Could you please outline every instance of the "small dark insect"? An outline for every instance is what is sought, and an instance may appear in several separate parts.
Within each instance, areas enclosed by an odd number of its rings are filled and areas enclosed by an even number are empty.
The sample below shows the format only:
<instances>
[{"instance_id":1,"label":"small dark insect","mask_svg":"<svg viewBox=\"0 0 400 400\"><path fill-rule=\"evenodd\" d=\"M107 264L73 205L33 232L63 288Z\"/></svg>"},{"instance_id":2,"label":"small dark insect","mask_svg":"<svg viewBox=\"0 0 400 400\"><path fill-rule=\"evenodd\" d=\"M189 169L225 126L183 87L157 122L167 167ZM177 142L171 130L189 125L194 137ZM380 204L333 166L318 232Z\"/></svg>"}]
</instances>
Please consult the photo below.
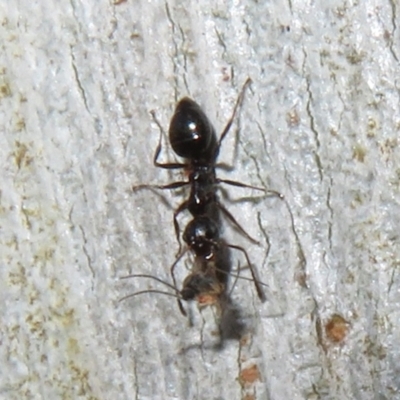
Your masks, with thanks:
<instances>
[{"instance_id":1,"label":"small dark insect","mask_svg":"<svg viewBox=\"0 0 400 400\"><path fill-rule=\"evenodd\" d=\"M146 290L125 297L121 300L140 294L152 292L168 294L178 298L179 308L185 314L181 300L197 300L199 305L212 304L218 301L218 298L226 293L228 275L231 273L228 249L234 249L240 251L244 256L251 273L259 298L264 301L264 295L247 253L243 247L227 243L220 237L220 212L224 215L241 233L254 243L259 244L240 225L234 217L220 202L216 193L218 185L222 183L238 187L255 189L266 192L264 189L235 181L217 178L215 170L217 166L217 160L222 141L226 136L232 124L238 108L243 99L245 90L252 81L247 79L238 97L232 114L218 140L211 123L198 104L186 97L179 101L177 105L169 126L169 141L174 152L185 161L181 163L160 163L158 160L161 150L162 127L153 116L161 131L159 142L154 155L153 162L156 167L167 169L183 169L187 174L189 180L173 182L165 185L151 185L145 184L134 186L132 190L147 189L175 189L187 186L191 187L188 198L180 204L174 212L173 219L175 232L179 245L179 249L176 260L171 267L172 285L149 275L131 275L127 277L144 277L151 278L164 284L173 289L174 293L168 293L155 290ZM194 255L194 263L191 273L184 279L182 290L178 291L174 271L175 267L188 250ZM187 209L193 217L186 227L182 237L187 247L182 251L180 239L180 229L177 217L180 213ZM281 196L278 192L268 191L274 195Z\"/></svg>"}]
</instances>

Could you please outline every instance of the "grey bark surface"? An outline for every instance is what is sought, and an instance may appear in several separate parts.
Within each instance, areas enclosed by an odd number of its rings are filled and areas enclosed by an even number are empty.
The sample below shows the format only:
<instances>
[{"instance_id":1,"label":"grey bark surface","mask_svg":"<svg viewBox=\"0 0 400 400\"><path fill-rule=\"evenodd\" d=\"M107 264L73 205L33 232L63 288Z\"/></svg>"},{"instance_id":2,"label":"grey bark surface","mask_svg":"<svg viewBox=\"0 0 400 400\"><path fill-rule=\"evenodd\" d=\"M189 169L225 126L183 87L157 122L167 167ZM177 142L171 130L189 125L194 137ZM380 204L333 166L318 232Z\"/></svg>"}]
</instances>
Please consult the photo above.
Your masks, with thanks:
<instances>
[{"instance_id":1,"label":"grey bark surface","mask_svg":"<svg viewBox=\"0 0 400 400\"><path fill-rule=\"evenodd\" d=\"M395 1L237 2L154 1L98 2L34 2L0 3L0 105L1 146L0 233L1 364L0 399L389 399L400 398L399 357L400 342L399 151L400 108L399 93L399 8ZM170 282L169 270L177 250L172 221L173 209L184 200L184 191L132 193L132 186L141 183L167 183L184 178L180 173L157 170L151 162L161 132L149 113L153 110L166 131L177 100L188 95L199 103L220 133L231 113L241 86L249 76L253 81L221 152L220 161L234 165L233 171L219 171L219 176L281 192L286 201L241 188L225 187L224 204L261 246L254 245L225 223L223 235L230 242L246 248L266 289L267 302L259 302L253 283L239 279L231 294L246 328L241 340L219 340L217 310L189 305L192 324L180 314L174 298L150 293L119 303L121 297L144 289L167 289L148 279L119 280L130 273L150 274ZM179 283L188 272L190 257L179 265ZM162 160L176 160L164 139ZM232 265L245 262L234 251ZM183 227L190 217L184 212L179 221Z\"/></svg>"}]
</instances>

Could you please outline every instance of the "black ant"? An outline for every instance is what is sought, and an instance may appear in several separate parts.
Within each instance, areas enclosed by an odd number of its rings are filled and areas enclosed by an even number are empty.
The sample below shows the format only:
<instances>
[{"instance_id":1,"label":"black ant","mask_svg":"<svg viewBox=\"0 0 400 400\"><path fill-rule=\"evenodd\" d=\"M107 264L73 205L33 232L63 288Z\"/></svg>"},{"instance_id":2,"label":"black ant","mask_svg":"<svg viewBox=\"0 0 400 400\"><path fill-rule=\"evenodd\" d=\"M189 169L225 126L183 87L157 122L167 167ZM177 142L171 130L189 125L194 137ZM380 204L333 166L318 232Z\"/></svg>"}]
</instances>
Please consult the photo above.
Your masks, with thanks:
<instances>
[{"instance_id":1,"label":"black ant","mask_svg":"<svg viewBox=\"0 0 400 400\"><path fill-rule=\"evenodd\" d=\"M173 286L155 277L152 278L174 289L175 294L168 294L178 298L179 307L185 315L181 300L196 300L200 303L206 298L215 300L225 292L227 277L230 273L226 252L227 249L235 249L242 252L251 271L252 276L259 298L264 300L264 295L256 276L246 251L240 246L229 244L219 237L219 210L250 240L258 244L239 224L229 211L222 206L216 195L216 185L221 183L264 191L264 189L231 180L217 178L215 173L216 163L222 141L226 136L233 122L237 110L243 99L245 90L252 80L247 79L237 99L232 115L218 140L212 125L197 103L188 98L183 98L177 105L169 126L169 138L172 148L176 154L184 159L185 163L161 163L157 161L161 150L161 137L155 152L153 162L156 167L167 169L184 169L188 175L188 181L179 181L164 185L139 185L132 188L136 190L145 188L176 189L190 184L191 190L189 196L174 212L174 226L176 235L179 242L180 230L177 218L178 214L187 208L194 217L187 226L182 237L188 246L182 253L180 245L177 258L171 268L171 273L173 280ZM189 249L195 254L194 269L184 281L182 290L178 291L174 274L174 268L182 257ZM151 277L147 275L131 275L128 277ZM156 290L147 290L143 292L166 293ZM138 292L123 299L142 293ZM280 197L280 193L270 192Z\"/></svg>"},{"instance_id":2,"label":"black ant","mask_svg":"<svg viewBox=\"0 0 400 400\"><path fill-rule=\"evenodd\" d=\"M175 189L190 185L191 189L189 196L175 211L173 217L176 236L179 243L180 228L177 219L178 214L187 209L194 216L205 215L217 211L209 209L218 208L239 230L245 236L255 244L259 244L258 240L253 239L241 226L233 216L219 201L216 194L216 185L222 183L234 186L264 191L264 189L235 181L217 178L215 173L216 163L222 141L226 136L232 124L238 108L243 100L245 89L252 83L249 77L244 84L239 95L232 114L218 141L213 126L198 104L187 97L181 99L177 105L169 127L169 141L175 153L184 159L185 163L159 163L158 159L161 151L161 135L153 160L154 165L159 168L168 169L184 169L188 175L188 181L179 181L163 185L149 185L145 184L134 186L133 190L148 188L167 189ZM157 122L160 128L162 126Z\"/></svg>"}]
</instances>

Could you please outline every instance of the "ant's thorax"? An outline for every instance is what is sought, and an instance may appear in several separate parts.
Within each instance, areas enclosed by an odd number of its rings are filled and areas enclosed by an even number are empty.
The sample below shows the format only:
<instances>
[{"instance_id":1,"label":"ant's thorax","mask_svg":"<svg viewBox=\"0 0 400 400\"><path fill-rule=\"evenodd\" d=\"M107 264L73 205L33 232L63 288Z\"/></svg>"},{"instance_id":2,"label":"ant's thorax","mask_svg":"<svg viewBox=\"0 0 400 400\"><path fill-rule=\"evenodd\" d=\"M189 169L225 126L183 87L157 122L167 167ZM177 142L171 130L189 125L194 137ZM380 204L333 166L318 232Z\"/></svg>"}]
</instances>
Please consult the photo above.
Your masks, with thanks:
<instances>
[{"instance_id":1,"label":"ant's thorax","mask_svg":"<svg viewBox=\"0 0 400 400\"><path fill-rule=\"evenodd\" d=\"M210 165L192 164L188 177L188 181L190 182L190 192L188 200L188 210L194 216L206 214L211 203L216 202L216 176L214 167Z\"/></svg>"}]
</instances>

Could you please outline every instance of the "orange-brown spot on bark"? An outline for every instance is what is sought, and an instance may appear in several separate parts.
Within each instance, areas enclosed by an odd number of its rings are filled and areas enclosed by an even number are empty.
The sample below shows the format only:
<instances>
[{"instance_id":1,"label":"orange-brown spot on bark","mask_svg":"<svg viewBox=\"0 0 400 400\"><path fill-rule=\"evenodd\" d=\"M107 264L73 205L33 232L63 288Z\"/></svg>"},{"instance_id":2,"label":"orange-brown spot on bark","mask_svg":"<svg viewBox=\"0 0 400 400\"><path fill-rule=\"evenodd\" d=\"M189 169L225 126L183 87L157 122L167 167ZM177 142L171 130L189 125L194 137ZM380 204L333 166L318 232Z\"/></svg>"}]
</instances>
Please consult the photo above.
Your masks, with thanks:
<instances>
[{"instance_id":1,"label":"orange-brown spot on bark","mask_svg":"<svg viewBox=\"0 0 400 400\"><path fill-rule=\"evenodd\" d=\"M335 343L339 343L343 341L347 335L349 326L348 322L344 318L337 314L334 314L328 322L326 323L325 328L326 335L328 339Z\"/></svg>"},{"instance_id":2,"label":"orange-brown spot on bark","mask_svg":"<svg viewBox=\"0 0 400 400\"><path fill-rule=\"evenodd\" d=\"M253 365L242 370L241 369L239 380L242 385L250 385L254 383L255 381L259 381L260 379L260 373L257 365L253 364Z\"/></svg>"}]
</instances>

